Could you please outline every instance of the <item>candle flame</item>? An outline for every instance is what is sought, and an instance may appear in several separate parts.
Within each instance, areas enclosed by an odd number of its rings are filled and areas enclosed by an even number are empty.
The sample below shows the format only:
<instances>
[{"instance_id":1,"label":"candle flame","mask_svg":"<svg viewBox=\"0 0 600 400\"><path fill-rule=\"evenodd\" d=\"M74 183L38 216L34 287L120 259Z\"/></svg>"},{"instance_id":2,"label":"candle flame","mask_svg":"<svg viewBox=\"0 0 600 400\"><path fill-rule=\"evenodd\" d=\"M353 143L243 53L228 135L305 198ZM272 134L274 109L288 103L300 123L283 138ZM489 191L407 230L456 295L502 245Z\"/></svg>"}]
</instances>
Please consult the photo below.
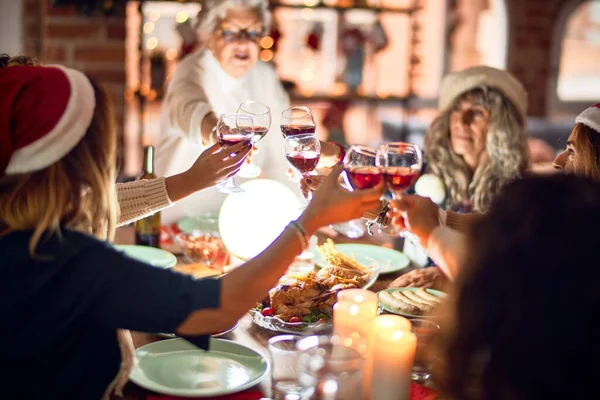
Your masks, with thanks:
<instances>
[{"instance_id":1,"label":"candle flame","mask_svg":"<svg viewBox=\"0 0 600 400\"><path fill-rule=\"evenodd\" d=\"M392 340L398 340L402 339L405 333L404 331L399 330L394 332L393 332L391 336Z\"/></svg>"}]
</instances>

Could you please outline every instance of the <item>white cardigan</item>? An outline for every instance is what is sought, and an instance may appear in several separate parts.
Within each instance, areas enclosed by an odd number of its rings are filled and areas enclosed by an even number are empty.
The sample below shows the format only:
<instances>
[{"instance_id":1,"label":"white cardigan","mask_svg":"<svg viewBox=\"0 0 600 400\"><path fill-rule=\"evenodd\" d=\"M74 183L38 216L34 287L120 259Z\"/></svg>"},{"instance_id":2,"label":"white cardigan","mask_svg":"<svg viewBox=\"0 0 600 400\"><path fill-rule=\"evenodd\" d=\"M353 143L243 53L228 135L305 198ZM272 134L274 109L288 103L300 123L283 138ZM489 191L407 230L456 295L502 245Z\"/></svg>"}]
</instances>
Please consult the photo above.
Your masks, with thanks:
<instances>
[{"instance_id":1,"label":"white cardigan","mask_svg":"<svg viewBox=\"0 0 600 400\"><path fill-rule=\"evenodd\" d=\"M270 132L257 145L259 150L253 157L253 161L263 169L262 177L272 179L283 183L299 195L298 184L291 182L287 175L288 166L284 151L284 142L280 129L280 116L282 111L290 106L289 97L284 90L276 73L270 65L259 62L241 79L232 78L223 70L218 62L208 50L201 50L187 56L178 67L168 85L161 116L161 134L156 153L156 173L160 176L170 176L187 170L193 163L205 148L202 144L200 130L202 120L212 110L218 115L224 113L235 113L242 102L250 100L263 102L271 108L272 119ZM185 216L195 216L205 212L218 211L225 197L214 188L210 188L183 199L162 213L162 223L172 223ZM241 183L245 182L243 178L237 177L236 182Z\"/></svg>"}]
</instances>

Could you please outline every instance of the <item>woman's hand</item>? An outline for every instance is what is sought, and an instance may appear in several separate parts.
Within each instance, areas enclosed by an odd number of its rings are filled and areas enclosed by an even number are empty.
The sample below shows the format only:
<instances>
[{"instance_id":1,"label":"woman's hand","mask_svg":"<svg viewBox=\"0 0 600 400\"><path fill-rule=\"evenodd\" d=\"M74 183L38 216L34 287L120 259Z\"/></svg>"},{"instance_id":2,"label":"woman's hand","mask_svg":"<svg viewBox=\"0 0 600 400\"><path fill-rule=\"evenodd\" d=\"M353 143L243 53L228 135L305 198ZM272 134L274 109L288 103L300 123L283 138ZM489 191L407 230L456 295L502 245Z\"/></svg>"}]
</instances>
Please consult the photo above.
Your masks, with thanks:
<instances>
[{"instance_id":1,"label":"woman's hand","mask_svg":"<svg viewBox=\"0 0 600 400\"><path fill-rule=\"evenodd\" d=\"M319 169L330 169L338 164L341 150L339 146L330 142L326 142L320 141L320 147L321 147L319 163L317 167Z\"/></svg>"},{"instance_id":2,"label":"woman's hand","mask_svg":"<svg viewBox=\"0 0 600 400\"><path fill-rule=\"evenodd\" d=\"M305 228L308 234L312 234L319 228L323 226L344 222L359 218L367 211L380 206L380 198L386 187L381 183L372 189L355 191L351 192L341 186L338 181L340 174L343 170L343 165L338 165L333 169L331 173L322 183L319 188L315 193L314 197L302 215L299 221Z\"/></svg>"},{"instance_id":3,"label":"woman's hand","mask_svg":"<svg viewBox=\"0 0 600 400\"><path fill-rule=\"evenodd\" d=\"M439 211L438 207L431 199L415 195L404 195L401 199L390 201L390 210L388 213L388 217L395 228L403 229L407 229L418 237L422 245L426 247L431 233L439 224Z\"/></svg>"},{"instance_id":4,"label":"woman's hand","mask_svg":"<svg viewBox=\"0 0 600 400\"><path fill-rule=\"evenodd\" d=\"M309 192L315 192L325 180L328 177L324 175L312 175L301 179L300 184L302 193L306 199Z\"/></svg>"},{"instance_id":5,"label":"woman's hand","mask_svg":"<svg viewBox=\"0 0 600 400\"><path fill-rule=\"evenodd\" d=\"M166 180L168 194L171 201L175 202L195 192L211 187L224 180L235 175L243 165L245 159L253 147L247 143L242 142L231 146L223 147L219 144L216 144L203 151L191 167L186 171L180 174L169 177Z\"/></svg>"}]
</instances>

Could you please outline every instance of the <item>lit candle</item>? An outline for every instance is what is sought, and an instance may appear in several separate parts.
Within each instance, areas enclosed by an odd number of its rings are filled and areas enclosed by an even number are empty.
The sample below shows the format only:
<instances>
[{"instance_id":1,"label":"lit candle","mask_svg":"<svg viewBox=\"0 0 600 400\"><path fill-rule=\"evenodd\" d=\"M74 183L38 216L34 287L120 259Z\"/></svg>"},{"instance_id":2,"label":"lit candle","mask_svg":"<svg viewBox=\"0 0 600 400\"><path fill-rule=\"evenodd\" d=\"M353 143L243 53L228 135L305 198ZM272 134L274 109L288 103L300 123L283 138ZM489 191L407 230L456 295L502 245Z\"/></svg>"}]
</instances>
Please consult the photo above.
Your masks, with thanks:
<instances>
[{"instance_id":1,"label":"lit candle","mask_svg":"<svg viewBox=\"0 0 600 400\"><path fill-rule=\"evenodd\" d=\"M378 303L378 297L376 293L368 290L362 289L348 289L342 290L337 294L337 302L344 302L361 303L370 304L374 306L376 311Z\"/></svg>"},{"instance_id":2,"label":"lit candle","mask_svg":"<svg viewBox=\"0 0 600 400\"><path fill-rule=\"evenodd\" d=\"M394 315L383 315L375 318L372 322L372 331L370 343L370 353L368 362L367 373L370 377L369 381L370 399L375 400L405 400L409 399L412 370L417 342L416 336L411 331L411 323L405 318Z\"/></svg>"},{"instance_id":3,"label":"lit candle","mask_svg":"<svg viewBox=\"0 0 600 400\"><path fill-rule=\"evenodd\" d=\"M376 294L369 291L358 289L351 289L342 291L338 293L338 301L334 306L334 334L343 337L356 337L358 340L367 341L370 336L371 326L371 322L377 315L378 298Z\"/></svg>"}]
</instances>

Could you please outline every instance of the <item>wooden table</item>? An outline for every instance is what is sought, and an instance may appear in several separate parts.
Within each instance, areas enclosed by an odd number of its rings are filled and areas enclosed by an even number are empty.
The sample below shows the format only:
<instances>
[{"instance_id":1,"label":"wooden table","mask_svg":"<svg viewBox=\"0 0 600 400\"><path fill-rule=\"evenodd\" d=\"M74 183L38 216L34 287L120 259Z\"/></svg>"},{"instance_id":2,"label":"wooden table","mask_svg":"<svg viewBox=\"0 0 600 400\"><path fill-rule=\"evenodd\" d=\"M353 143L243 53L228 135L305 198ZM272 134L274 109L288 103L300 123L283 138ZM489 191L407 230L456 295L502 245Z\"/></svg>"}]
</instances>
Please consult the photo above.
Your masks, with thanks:
<instances>
[{"instance_id":1,"label":"wooden table","mask_svg":"<svg viewBox=\"0 0 600 400\"><path fill-rule=\"evenodd\" d=\"M232 340L249 347L268 356L267 345L267 341L272 337L282 333L272 332L259 327L253 323L250 314L247 314L239 320L238 327L233 331L221 338ZM339 236L333 239L338 243L348 242L357 243L364 243L382 245L386 247L391 247L389 237L384 235L378 236L376 235L372 237L365 237L358 240L353 240ZM398 273L380 276L370 289L376 292L386 288L395 279L399 276L416 268L412 265ZM130 382L126 387L124 392L126 400L143 400L151 392L140 387ZM134 333L134 340L136 347L162 339L156 335L145 333ZM117 233L116 243L127 244L133 243L133 230L127 227L120 229ZM265 379L257 386L267 398L271 395L271 383L270 379ZM325 231L318 234L320 243L327 238L329 232Z\"/></svg>"}]
</instances>

